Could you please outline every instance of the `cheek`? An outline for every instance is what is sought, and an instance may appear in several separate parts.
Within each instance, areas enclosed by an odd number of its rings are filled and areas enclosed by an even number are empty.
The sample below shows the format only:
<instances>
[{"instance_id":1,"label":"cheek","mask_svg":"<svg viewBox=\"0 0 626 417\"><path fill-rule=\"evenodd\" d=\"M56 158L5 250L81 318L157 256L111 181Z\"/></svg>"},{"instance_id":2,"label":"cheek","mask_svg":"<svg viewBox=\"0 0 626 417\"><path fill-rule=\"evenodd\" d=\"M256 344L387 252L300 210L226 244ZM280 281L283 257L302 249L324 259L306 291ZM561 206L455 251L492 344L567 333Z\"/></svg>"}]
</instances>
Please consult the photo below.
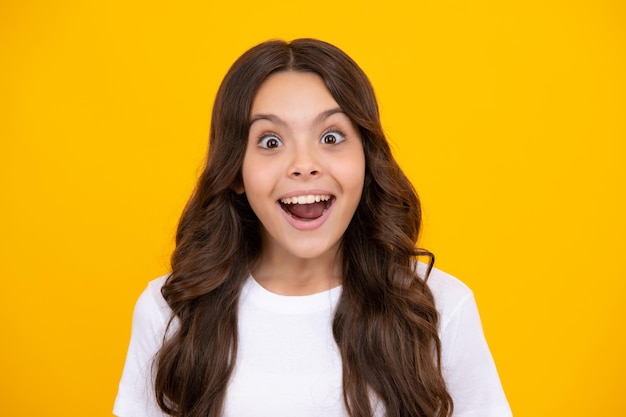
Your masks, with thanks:
<instances>
[{"instance_id":1,"label":"cheek","mask_svg":"<svg viewBox=\"0 0 626 417\"><path fill-rule=\"evenodd\" d=\"M266 195L271 192L276 182L277 174L277 163L269 163L266 158L252 156L248 158L245 158L242 168L242 175L243 187L248 196L262 195Z\"/></svg>"},{"instance_id":2,"label":"cheek","mask_svg":"<svg viewBox=\"0 0 626 417\"><path fill-rule=\"evenodd\" d=\"M341 177L346 179L346 185L349 185L351 189L362 189L364 184L365 172L365 159L362 152L355 151L352 157L338 165Z\"/></svg>"},{"instance_id":3,"label":"cheek","mask_svg":"<svg viewBox=\"0 0 626 417\"><path fill-rule=\"evenodd\" d=\"M246 192L256 189L258 180L258 173L260 169L257 159L247 153L244 158L241 170L242 185Z\"/></svg>"},{"instance_id":4,"label":"cheek","mask_svg":"<svg viewBox=\"0 0 626 417\"><path fill-rule=\"evenodd\" d=\"M248 185L253 183L256 177L255 174L262 168L260 165L260 158L255 154L256 148L255 144L253 143L253 139L249 137L247 142L243 160L241 168L241 175L243 186L247 189L251 187Z\"/></svg>"},{"instance_id":5,"label":"cheek","mask_svg":"<svg viewBox=\"0 0 626 417\"><path fill-rule=\"evenodd\" d=\"M253 174L254 170L249 167L244 167L242 170L242 184L243 192L249 195L254 193L255 190L258 190L258 177Z\"/></svg>"}]
</instances>

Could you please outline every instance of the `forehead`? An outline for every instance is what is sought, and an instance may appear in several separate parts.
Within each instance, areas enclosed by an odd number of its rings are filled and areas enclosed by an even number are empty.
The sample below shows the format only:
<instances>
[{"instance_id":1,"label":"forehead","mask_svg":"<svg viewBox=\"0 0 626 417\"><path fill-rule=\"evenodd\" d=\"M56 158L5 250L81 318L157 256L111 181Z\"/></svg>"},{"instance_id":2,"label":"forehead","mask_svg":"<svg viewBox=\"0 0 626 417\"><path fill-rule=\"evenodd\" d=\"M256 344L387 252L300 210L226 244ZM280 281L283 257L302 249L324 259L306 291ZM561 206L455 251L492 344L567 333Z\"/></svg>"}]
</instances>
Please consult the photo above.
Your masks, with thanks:
<instances>
[{"instance_id":1,"label":"forehead","mask_svg":"<svg viewBox=\"0 0 626 417\"><path fill-rule=\"evenodd\" d=\"M271 75L262 83L252 103L251 116L260 112L264 113L285 112L297 110L312 110L323 111L333 108L339 107L327 88L323 80L319 75L309 72L283 71Z\"/></svg>"}]
</instances>

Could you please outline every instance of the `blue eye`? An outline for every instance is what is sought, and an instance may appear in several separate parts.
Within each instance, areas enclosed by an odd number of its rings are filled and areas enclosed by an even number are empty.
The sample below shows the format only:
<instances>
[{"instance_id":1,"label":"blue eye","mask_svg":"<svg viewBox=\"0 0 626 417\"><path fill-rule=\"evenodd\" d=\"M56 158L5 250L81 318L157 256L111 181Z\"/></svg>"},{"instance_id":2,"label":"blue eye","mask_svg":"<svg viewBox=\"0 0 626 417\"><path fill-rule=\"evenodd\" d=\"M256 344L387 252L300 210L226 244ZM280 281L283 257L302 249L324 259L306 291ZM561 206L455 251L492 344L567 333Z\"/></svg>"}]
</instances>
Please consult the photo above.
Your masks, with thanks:
<instances>
[{"instance_id":1,"label":"blue eye","mask_svg":"<svg viewBox=\"0 0 626 417\"><path fill-rule=\"evenodd\" d=\"M337 144L343 142L345 139L345 135L342 133L338 131L326 131L322 136L320 142L323 144Z\"/></svg>"},{"instance_id":2,"label":"blue eye","mask_svg":"<svg viewBox=\"0 0 626 417\"><path fill-rule=\"evenodd\" d=\"M273 149L282 146L282 141L276 135L272 134L268 134L260 137L258 143L259 147L266 149Z\"/></svg>"}]
</instances>

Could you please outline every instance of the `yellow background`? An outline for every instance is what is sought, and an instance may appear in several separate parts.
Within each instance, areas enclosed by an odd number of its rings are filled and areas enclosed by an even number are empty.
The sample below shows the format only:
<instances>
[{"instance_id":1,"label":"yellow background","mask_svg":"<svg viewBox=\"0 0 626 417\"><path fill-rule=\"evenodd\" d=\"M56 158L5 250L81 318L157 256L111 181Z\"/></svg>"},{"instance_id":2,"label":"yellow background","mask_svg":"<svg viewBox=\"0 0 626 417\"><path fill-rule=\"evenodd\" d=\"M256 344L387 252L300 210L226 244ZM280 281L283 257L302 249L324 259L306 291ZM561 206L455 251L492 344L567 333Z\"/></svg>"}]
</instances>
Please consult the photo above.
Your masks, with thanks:
<instances>
[{"instance_id":1,"label":"yellow background","mask_svg":"<svg viewBox=\"0 0 626 417\"><path fill-rule=\"evenodd\" d=\"M318 37L337 44L357 60L371 78L379 97L384 125L397 156L417 188L424 204L425 222L422 244L437 254L437 266L460 277L475 290L487 336L515 416L626 416L622 399L626 378L624 321L626 180L626 3L616 0L501 0L253 2L221 1L4 1L0 3L0 247L0 415L5 416L109 416L127 347L133 302L149 280L167 272L176 222L204 159L211 106L218 84L230 64L247 48L268 38Z\"/></svg>"}]
</instances>

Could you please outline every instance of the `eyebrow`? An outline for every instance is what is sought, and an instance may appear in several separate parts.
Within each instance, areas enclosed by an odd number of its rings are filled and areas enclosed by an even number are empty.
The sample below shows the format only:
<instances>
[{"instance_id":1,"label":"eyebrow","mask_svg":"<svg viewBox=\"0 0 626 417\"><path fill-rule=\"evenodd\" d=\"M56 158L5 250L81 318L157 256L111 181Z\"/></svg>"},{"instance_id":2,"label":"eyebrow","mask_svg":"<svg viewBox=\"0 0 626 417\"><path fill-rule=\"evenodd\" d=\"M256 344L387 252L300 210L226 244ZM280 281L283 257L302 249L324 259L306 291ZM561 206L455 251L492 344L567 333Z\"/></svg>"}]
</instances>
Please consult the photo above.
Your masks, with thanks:
<instances>
[{"instance_id":1,"label":"eyebrow","mask_svg":"<svg viewBox=\"0 0 626 417\"><path fill-rule=\"evenodd\" d=\"M249 126L250 126L255 122L261 120L267 120L273 123L281 125L286 125L287 123L277 116L273 114L256 114L250 119ZM317 123L321 122L333 115L339 113L344 114L340 107L336 107L325 111L321 113L316 117L314 122Z\"/></svg>"}]
</instances>

